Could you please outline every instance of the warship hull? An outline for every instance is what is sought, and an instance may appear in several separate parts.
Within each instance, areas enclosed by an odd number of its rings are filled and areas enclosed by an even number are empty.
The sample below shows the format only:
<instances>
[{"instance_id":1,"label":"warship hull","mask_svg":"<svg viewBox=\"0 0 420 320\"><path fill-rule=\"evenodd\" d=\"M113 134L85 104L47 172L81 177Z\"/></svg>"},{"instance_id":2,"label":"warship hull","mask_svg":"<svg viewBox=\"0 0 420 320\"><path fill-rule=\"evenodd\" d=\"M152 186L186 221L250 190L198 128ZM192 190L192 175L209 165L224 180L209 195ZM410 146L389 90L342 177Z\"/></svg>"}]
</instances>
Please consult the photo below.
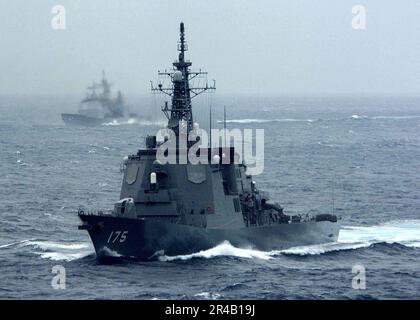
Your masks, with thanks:
<instances>
[{"instance_id":1,"label":"warship hull","mask_svg":"<svg viewBox=\"0 0 420 320\"><path fill-rule=\"evenodd\" d=\"M62 119L66 125L73 126L98 126L106 124L112 124L113 122L117 122L133 120L136 121L138 118L136 114L132 114L128 117L114 117L98 118L77 114L62 114Z\"/></svg>"},{"instance_id":2,"label":"warship hull","mask_svg":"<svg viewBox=\"0 0 420 320\"><path fill-rule=\"evenodd\" d=\"M111 121L115 119L109 118L101 118L89 117L84 115L78 114L62 114L62 119L66 125L79 126L98 126L102 124L111 122Z\"/></svg>"},{"instance_id":3,"label":"warship hull","mask_svg":"<svg viewBox=\"0 0 420 320\"><path fill-rule=\"evenodd\" d=\"M338 222L322 221L318 222L314 221L256 227L244 227L228 229L214 229L190 226L151 218L136 219L116 217L103 215L94 215L83 214L78 215L84 224L78 228L88 230L98 258L122 257L140 260L156 259L160 255L166 255L171 256L191 254L199 251L209 249L225 241L229 241L234 247L249 248L266 251L287 249L294 246L311 245L337 241L340 227Z\"/></svg>"},{"instance_id":4,"label":"warship hull","mask_svg":"<svg viewBox=\"0 0 420 320\"><path fill-rule=\"evenodd\" d=\"M242 151L229 146L215 146L202 142L193 119L191 99L207 90L215 90L215 85L190 86L190 81L198 76L205 76L207 72L195 72L190 70L192 63L184 57L188 47L185 41L184 25L181 21L178 59L173 64L173 72L159 72L160 76L167 76L172 85L164 86L161 81L156 88L151 84L152 92L163 93L171 97L171 106L166 100L162 110L168 120L167 128L174 132L164 141L159 141L157 136L146 136L146 148L124 158L121 169L124 173L119 200L114 204L114 208L108 215L100 211L95 214L79 211L79 216L83 223L78 229L88 230L98 258L121 257L143 260L154 259L160 255L173 256L186 255L213 248L225 241L239 248L251 248L264 251L280 250L292 247L319 244L337 241L340 227L336 215L320 214L313 217L298 215L286 215L279 204L270 202L269 196L257 187L244 162ZM174 152L175 163L167 163L160 152L166 149L168 154ZM194 156L201 155L198 165ZM191 153L195 161L183 161L191 159Z\"/></svg>"},{"instance_id":5,"label":"warship hull","mask_svg":"<svg viewBox=\"0 0 420 320\"><path fill-rule=\"evenodd\" d=\"M90 117L83 115L75 113L62 113L61 117L66 125L73 126L99 126L108 123L112 123L113 121L117 121L125 118L98 118Z\"/></svg>"}]
</instances>

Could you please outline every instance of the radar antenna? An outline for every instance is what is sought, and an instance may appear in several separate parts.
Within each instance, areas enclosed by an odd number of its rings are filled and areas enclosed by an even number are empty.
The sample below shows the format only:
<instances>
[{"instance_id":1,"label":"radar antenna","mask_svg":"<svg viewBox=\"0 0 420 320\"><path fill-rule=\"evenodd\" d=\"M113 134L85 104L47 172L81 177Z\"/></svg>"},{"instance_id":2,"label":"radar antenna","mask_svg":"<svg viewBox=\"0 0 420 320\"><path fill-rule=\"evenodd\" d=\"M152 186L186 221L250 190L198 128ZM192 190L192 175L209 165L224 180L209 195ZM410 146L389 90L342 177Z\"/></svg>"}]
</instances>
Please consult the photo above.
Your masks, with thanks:
<instances>
[{"instance_id":1,"label":"radar antenna","mask_svg":"<svg viewBox=\"0 0 420 320\"><path fill-rule=\"evenodd\" d=\"M185 32L184 23L180 22L180 39L178 46L179 55L177 61L173 62L173 67L171 71L158 72L159 76L169 77L171 84L169 85L165 85L161 82L159 82L156 88L151 81L151 91L154 93L163 93L171 97L171 106L166 102L162 110L165 115L168 119L168 127L174 130L178 134L178 125L180 121L186 121L188 133L193 129L193 119L191 99L208 90L215 90L215 80L210 86L207 81L207 72L197 71L191 71L190 68L192 64L191 62L185 59L185 52L189 49L185 40ZM205 77L205 86L190 86L190 81L198 77Z\"/></svg>"}]
</instances>

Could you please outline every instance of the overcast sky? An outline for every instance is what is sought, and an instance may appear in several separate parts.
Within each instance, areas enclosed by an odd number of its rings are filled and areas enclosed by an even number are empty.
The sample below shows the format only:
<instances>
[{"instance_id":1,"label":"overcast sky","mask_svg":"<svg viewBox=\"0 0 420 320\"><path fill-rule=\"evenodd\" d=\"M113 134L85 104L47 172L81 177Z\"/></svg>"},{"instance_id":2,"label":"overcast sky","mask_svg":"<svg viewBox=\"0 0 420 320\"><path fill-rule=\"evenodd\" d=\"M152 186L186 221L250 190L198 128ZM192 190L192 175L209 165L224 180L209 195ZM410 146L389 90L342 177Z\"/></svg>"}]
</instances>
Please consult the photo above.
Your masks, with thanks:
<instances>
[{"instance_id":1,"label":"overcast sky","mask_svg":"<svg viewBox=\"0 0 420 320\"><path fill-rule=\"evenodd\" d=\"M178 29L180 20L184 21L189 49L186 57L192 60L193 67L208 70L210 79L217 79L217 93L302 94L420 94L420 0L393 1L389 0L290 0L286 1L272 0L251 1L239 0L122 0L118 1L92 0L62 0L58 1L36 0L0 0L0 94L66 94L83 95L86 85L101 77L101 70L105 69L110 80L128 95L149 93L149 81L156 79L156 70L170 67L177 54ZM363 3L367 10L366 30L353 30L352 25L352 6ZM51 26L51 8L58 3L66 8L66 30L54 30Z\"/></svg>"}]
</instances>

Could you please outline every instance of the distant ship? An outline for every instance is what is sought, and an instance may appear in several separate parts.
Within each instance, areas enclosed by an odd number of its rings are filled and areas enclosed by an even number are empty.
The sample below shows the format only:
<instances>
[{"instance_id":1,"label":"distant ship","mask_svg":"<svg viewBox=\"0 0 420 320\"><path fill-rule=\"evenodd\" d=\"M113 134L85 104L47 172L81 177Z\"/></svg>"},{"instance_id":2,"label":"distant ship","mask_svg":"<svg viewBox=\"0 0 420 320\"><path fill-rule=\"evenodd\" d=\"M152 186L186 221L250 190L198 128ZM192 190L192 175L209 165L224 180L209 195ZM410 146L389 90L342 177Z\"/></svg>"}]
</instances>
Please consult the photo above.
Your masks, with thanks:
<instances>
[{"instance_id":1,"label":"distant ship","mask_svg":"<svg viewBox=\"0 0 420 320\"><path fill-rule=\"evenodd\" d=\"M62 114L62 118L66 125L93 126L109 123L116 121L123 118L136 118L137 114L130 114L128 107L125 103L122 93L118 91L117 96L112 99L110 86L112 85L107 80L105 76L105 72L103 72L102 80L100 84L93 82L92 86L87 87L88 92L85 99L80 102L78 113L73 114L65 113ZM98 89L103 91L97 94Z\"/></svg>"}]
</instances>

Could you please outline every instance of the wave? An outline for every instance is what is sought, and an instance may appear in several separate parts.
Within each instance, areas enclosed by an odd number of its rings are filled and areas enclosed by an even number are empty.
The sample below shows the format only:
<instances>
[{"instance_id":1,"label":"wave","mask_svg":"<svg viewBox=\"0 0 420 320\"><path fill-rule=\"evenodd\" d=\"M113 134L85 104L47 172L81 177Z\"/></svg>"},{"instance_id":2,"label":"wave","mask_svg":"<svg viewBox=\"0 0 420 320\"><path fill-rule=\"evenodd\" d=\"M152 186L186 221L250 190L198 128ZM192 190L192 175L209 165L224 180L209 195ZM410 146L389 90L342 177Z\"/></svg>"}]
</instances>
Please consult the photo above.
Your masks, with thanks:
<instances>
[{"instance_id":1,"label":"wave","mask_svg":"<svg viewBox=\"0 0 420 320\"><path fill-rule=\"evenodd\" d=\"M221 298L221 294L208 292L201 292L193 295L197 298L199 299L210 300L216 300L220 298Z\"/></svg>"},{"instance_id":2,"label":"wave","mask_svg":"<svg viewBox=\"0 0 420 320\"><path fill-rule=\"evenodd\" d=\"M356 241L377 243L381 242L392 243L397 243L411 247L420 247L418 244L420 240L420 220L394 220L375 226L351 226L343 227L340 232L338 241L342 243L351 243Z\"/></svg>"},{"instance_id":3,"label":"wave","mask_svg":"<svg viewBox=\"0 0 420 320\"><path fill-rule=\"evenodd\" d=\"M117 252L113 250L112 250L105 246L105 247L100 250L98 254L101 257L117 258L124 257L121 255Z\"/></svg>"},{"instance_id":4,"label":"wave","mask_svg":"<svg viewBox=\"0 0 420 320\"><path fill-rule=\"evenodd\" d=\"M341 251L354 250L362 248L370 247L373 243L349 243L347 244L343 243L335 242L333 243L329 243L317 245L301 246L294 247L287 249L279 251L278 254L289 255L298 255L302 256L311 255L317 255L324 254L330 252Z\"/></svg>"},{"instance_id":5,"label":"wave","mask_svg":"<svg viewBox=\"0 0 420 320\"><path fill-rule=\"evenodd\" d=\"M225 241L220 244L210 249L201 251L194 253L186 255L168 256L165 255L157 257L159 261L189 260L195 258L205 258L207 259L222 256L227 256L243 258L257 258L267 260L272 258L269 252L265 252L248 248L239 248L235 247L227 241Z\"/></svg>"},{"instance_id":6,"label":"wave","mask_svg":"<svg viewBox=\"0 0 420 320\"><path fill-rule=\"evenodd\" d=\"M282 119L234 119L226 120L226 123L238 123L242 124L259 123L281 122L313 122L313 120L311 119L298 119L288 118L284 118ZM223 123L225 121L221 120L216 121L219 123Z\"/></svg>"},{"instance_id":7,"label":"wave","mask_svg":"<svg viewBox=\"0 0 420 320\"><path fill-rule=\"evenodd\" d=\"M36 254L40 255L41 258L48 259L55 261L67 261L67 262L80 259L90 255L90 252L89 254L81 253L70 253L50 252L33 252Z\"/></svg>"},{"instance_id":8,"label":"wave","mask_svg":"<svg viewBox=\"0 0 420 320\"><path fill-rule=\"evenodd\" d=\"M398 120L411 119L415 119L420 118L420 115L405 115L385 116L380 116L382 115L377 116L373 116L359 115L355 114L350 117L353 119L359 120L361 119L380 120Z\"/></svg>"},{"instance_id":9,"label":"wave","mask_svg":"<svg viewBox=\"0 0 420 320\"><path fill-rule=\"evenodd\" d=\"M84 249L89 247L89 245L85 243L64 243L48 241L29 241L28 240L27 245L35 246L43 250L57 250L55 249L64 250L73 250Z\"/></svg>"},{"instance_id":10,"label":"wave","mask_svg":"<svg viewBox=\"0 0 420 320\"><path fill-rule=\"evenodd\" d=\"M34 239L27 239L29 240L25 240L17 241L13 242L1 245L0 244L0 249L5 249L17 246L20 246L25 244Z\"/></svg>"},{"instance_id":11,"label":"wave","mask_svg":"<svg viewBox=\"0 0 420 320\"><path fill-rule=\"evenodd\" d=\"M407 115L403 116L375 116L371 118L374 119L389 119L393 120L406 119L413 119L420 118L420 115Z\"/></svg>"},{"instance_id":12,"label":"wave","mask_svg":"<svg viewBox=\"0 0 420 320\"><path fill-rule=\"evenodd\" d=\"M379 225L371 226L343 226L340 231L339 237L337 242L316 245L298 246L282 250L262 251L251 248L239 248L226 241L212 248L187 255L167 256L162 253L156 257L160 261L190 260L195 258L210 259L223 256L250 259L255 259L270 260L285 255L297 255L302 256L319 255L339 251L356 250L362 248L366 248L378 243L399 244L411 248L420 248L420 220L394 220ZM38 255L42 258L59 261L70 261L80 259L95 253L91 243L77 242L63 242L45 241L32 239L28 239L0 245L0 249L6 249L14 247L31 247L33 253ZM113 252L104 252L106 255L115 256Z\"/></svg>"},{"instance_id":13,"label":"wave","mask_svg":"<svg viewBox=\"0 0 420 320\"><path fill-rule=\"evenodd\" d=\"M377 243L399 244L411 248L420 248L420 220L402 220L398 221L391 221L380 225L363 227L361 226L343 226L340 232L339 237L337 242L315 245L299 246L281 250L266 251L261 251L250 248L241 248L235 247L227 241L220 244L213 248L188 255L168 256L163 255L158 258L161 261L188 260L195 258L204 258L208 259L221 256L227 256L245 258L255 258L267 260L283 255L297 255L301 256L325 254L331 252L353 250L369 247Z\"/></svg>"},{"instance_id":14,"label":"wave","mask_svg":"<svg viewBox=\"0 0 420 320\"><path fill-rule=\"evenodd\" d=\"M350 117L353 119L357 119L355 120L362 119L366 119L369 117L367 116L363 116L356 114L355 114Z\"/></svg>"},{"instance_id":15,"label":"wave","mask_svg":"<svg viewBox=\"0 0 420 320\"><path fill-rule=\"evenodd\" d=\"M265 123L288 122L304 122L325 121L335 121L346 120L344 119L319 119L315 120L311 119L304 119L288 118L266 119L252 118L250 119L232 119L226 120L226 123L250 124L255 123ZM366 120L364 119L372 120L391 119L395 120L412 119L420 118L420 115L407 115L385 116L370 116L364 115L354 114L349 117L354 120ZM218 120L217 123L223 123L223 120Z\"/></svg>"},{"instance_id":16,"label":"wave","mask_svg":"<svg viewBox=\"0 0 420 320\"><path fill-rule=\"evenodd\" d=\"M26 240L26 241L22 243L22 246L29 246L33 248L33 253L38 255L42 258L47 259L58 261L70 261L83 258L90 255L94 253L94 251L91 245L87 243L62 242L44 241L37 240L39 241Z\"/></svg>"},{"instance_id":17,"label":"wave","mask_svg":"<svg viewBox=\"0 0 420 320\"><path fill-rule=\"evenodd\" d=\"M129 118L131 119L118 120L114 119L113 121L101 124L104 126L113 126L130 125L134 125L153 126L162 126L166 124L164 123L166 122L160 121L140 120L136 118Z\"/></svg>"},{"instance_id":18,"label":"wave","mask_svg":"<svg viewBox=\"0 0 420 320\"><path fill-rule=\"evenodd\" d=\"M338 240L337 242L318 245L296 247L281 251L284 254L307 255L317 255L335 251L352 250L369 247L374 244L378 243L399 244L407 247L416 248L420 248L420 220L406 220L402 221L392 221L376 226L368 226L364 227L360 226L343 226L340 231Z\"/></svg>"}]
</instances>

